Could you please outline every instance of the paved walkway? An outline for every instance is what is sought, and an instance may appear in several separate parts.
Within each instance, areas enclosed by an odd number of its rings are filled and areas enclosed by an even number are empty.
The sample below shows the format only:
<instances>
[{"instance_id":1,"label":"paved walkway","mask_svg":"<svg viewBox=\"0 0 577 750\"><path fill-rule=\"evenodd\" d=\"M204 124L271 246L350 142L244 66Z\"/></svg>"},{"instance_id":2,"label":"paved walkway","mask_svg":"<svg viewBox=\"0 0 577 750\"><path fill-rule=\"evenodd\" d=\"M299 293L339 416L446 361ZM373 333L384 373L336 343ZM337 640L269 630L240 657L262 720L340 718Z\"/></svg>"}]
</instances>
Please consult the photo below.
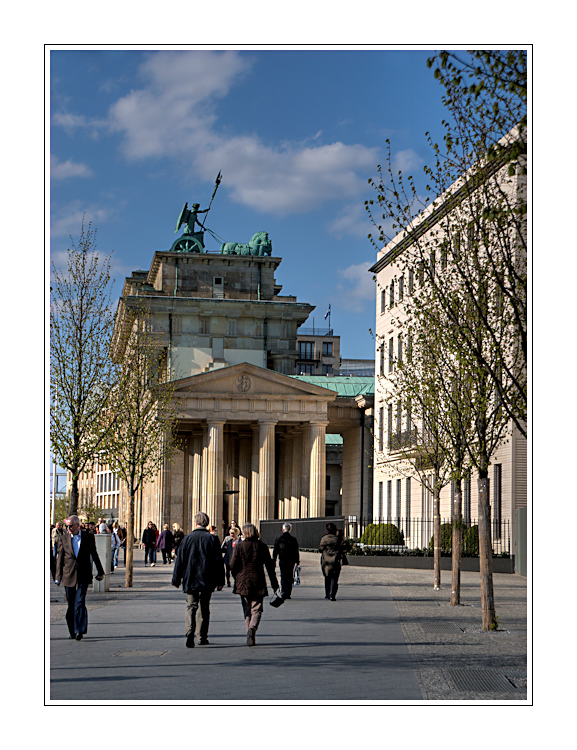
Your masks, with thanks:
<instances>
[{"instance_id":1,"label":"paved walkway","mask_svg":"<svg viewBox=\"0 0 577 750\"><path fill-rule=\"evenodd\" d=\"M479 574L462 574L462 606L450 608L450 573L444 573L441 591L433 591L431 571L369 568L349 566L342 571L337 602L326 601L318 554L302 554L302 585L295 588L292 599L276 610L266 604L255 647L248 649L240 600L229 587L214 593L211 606L210 645L187 650L184 637L185 595L170 585L172 566L143 567L143 553L137 550L133 589L124 589L124 569L120 567L112 577L108 594L88 594L89 634L80 642L69 640L65 619L65 592L50 583L50 701L159 702L185 701L228 702L354 702L487 701L526 702L527 664L526 578L502 574L494 576L496 608L501 629L489 634L481 630Z\"/></svg>"}]
</instances>

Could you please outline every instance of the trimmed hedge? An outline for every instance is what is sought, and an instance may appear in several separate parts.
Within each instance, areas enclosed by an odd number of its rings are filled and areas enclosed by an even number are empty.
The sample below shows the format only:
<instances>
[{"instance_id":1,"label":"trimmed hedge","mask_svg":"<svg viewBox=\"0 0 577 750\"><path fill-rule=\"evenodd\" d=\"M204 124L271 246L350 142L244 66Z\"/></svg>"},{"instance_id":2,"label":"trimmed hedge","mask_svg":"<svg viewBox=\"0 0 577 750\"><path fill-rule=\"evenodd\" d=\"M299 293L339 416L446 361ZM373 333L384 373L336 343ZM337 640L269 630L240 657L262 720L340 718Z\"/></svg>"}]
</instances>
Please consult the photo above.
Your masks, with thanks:
<instances>
[{"instance_id":1,"label":"trimmed hedge","mask_svg":"<svg viewBox=\"0 0 577 750\"><path fill-rule=\"evenodd\" d=\"M404 545L404 535L399 530L397 526L391 523L375 524L372 523L367 526L361 538L361 543L371 545Z\"/></svg>"}]
</instances>

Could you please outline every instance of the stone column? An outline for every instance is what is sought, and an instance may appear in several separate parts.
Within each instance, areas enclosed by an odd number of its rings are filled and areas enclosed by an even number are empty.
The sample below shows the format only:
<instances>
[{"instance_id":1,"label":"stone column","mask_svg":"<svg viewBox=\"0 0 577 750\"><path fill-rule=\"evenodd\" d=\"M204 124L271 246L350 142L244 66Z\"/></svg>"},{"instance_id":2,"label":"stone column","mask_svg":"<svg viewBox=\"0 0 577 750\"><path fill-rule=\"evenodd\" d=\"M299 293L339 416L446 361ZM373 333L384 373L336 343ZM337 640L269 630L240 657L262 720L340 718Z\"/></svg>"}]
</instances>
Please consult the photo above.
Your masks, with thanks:
<instances>
[{"instance_id":1,"label":"stone column","mask_svg":"<svg viewBox=\"0 0 577 750\"><path fill-rule=\"evenodd\" d=\"M250 500L251 468L252 438L241 435L239 449L239 484L238 517L237 521L242 529L242 525L250 521L250 512L249 508Z\"/></svg>"},{"instance_id":2,"label":"stone column","mask_svg":"<svg viewBox=\"0 0 577 750\"><path fill-rule=\"evenodd\" d=\"M206 480L207 484L206 501L206 511L210 520L210 524L220 529L223 523L223 446L224 420L207 421L208 427L208 441L206 455Z\"/></svg>"},{"instance_id":3,"label":"stone column","mask_svg":"<svg viewBox=\"0 0 577 750\"><path fill-rule=\"evenodd\" d=\"M287 439L285 434L278 435L277 446L278 451L276 459L278 463L276 494L276 498L278 502L278 517L282 519L287 518L289 512L286 487L287 487L286 475L287 469Z\"/></svg>"},{"instance_id":4,"label":"stone column","mask_svg":"<svg viewBox=\"0 0 577 750\"><path fill-rule=\"evenodd\" d=\"M253 431L252 440L251 465L251 492L250 515L250 522L258 528L259 524L259 437L259 424L251 425Z\"/></svg>"},{"instance_id":5,"label":"stone column","mask_svg":"<svg viewBox=\"0 0 577 750\"><path fill-rule=\"evenodd\" d=\"M326 471L326 458L325 435L327 422L311 422L310 429L310 485L309 508L309 517L321 517L325 515Z\"/></svg>"},{"instance_id":6,"label":"stone column","mask_svg":"<svg viewBox=\"0 0 577 750\"><path fill-rule=\"evenodd\" d=\"M291 436L292 460L290 470L290 492L291 518L300 518L299 508L300 502L300 491L301 459L300 435L296 433Z\"/></svg>"},{"instance_id":7,"label":"stone column","mask_svg":"<svg viewBox=\"0 0 577 750\"><path fill-rule=\"evenodd\" d=\"M192 478L191 495L191 513L189 521L189 527L185 529L185 533L192 531L194 527L194 517L201 509L201 492L202 470L203 438L203 434L195 434L193 438L193 450L191 458L191 474Z\"/></svg>"},{"instance_id":8,"label":"stone column","mask_svg":"<svg viewBox=\"0 0 577 750\"><path fill-rule=\"evenodd\" d=\"M259 421L259 516L258 521L265 520L274 518L275 492L275 426L277 422L272 420Z\"/></svg>"},{"instance_id":9,"label":"stone column","mask_svg":"<svg viewBox=\"0 0 577 750\"><path fill-rule=\"evenodd\" d=\"M309 512L310 464L310 430L308 426L302 429L300 437L300 471L300 500L299 517L306 518L311 517Z\"/></svg>"},{"instance_id":10,"label":"stone column","mask_svg":"<svg viewBox=\"0 0 577 750\"><path fill-rule=\"evenodd\" d=\"M182 528L188 528L190 524L190 519L189 515L190 511L189 491L190 481L190 455L192 438L189 434L185 439L184 450L184 471L183 494L183 503Z\"/></svg>"}]
</instances>

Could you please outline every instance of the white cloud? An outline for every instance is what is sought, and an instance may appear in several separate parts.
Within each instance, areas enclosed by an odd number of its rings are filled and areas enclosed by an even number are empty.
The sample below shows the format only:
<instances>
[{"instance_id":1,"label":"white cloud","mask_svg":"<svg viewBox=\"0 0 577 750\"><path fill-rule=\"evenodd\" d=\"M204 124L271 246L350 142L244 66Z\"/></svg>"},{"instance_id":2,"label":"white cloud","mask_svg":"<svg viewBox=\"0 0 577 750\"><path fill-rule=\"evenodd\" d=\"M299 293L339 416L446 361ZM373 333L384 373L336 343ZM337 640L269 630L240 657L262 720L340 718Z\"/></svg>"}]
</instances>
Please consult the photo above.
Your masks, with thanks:
<instances>
[{"instance_id":1,"label":"white cloud","mask_svg":"<svg viewBox=\"0 0 577 750\"><path fill-rule=\"evenodd\" d=\"M358 264L352 265L344 269L337 269L338 274L342 278L344 283L337 283L337 288L341 293L340 302L340 306L354 313L362 313L375 306L375 283L372 276L367 270L373 265L374 261L368 261Z\"/></svg>"},{"instance_id":2,"label":"white cloud","mask_svg":"<svg viewBox=\"0 0 577 750\"><path fill-rule=\"evenodd\" d=\"M220 169L224 177L223 188L228 189L234 200L255 210L283 215L311 210L327 201L356 199L366 187L367 175L372 173L379 160L379 149L341 143L322 144L320 132L303 142L266 144L255 134L226 135L216 127L215 103L254 65L252 59L235 51L172 51L150 54L139 70L144 84L118 100L109 110L108 129L124 134L123 149L128 158L168 157L187 164L201 178L211 181ZM79 117L61 115L53 121L66 127L87 127L92 123ZM103 123L95 121L94 128L100 128Z\"/></svg>"},{"instance_id":3,"label":"white cloud","mask_svg":"<svg viewBox=\"0 0 577 750\"><path fill-rule=\"evenodd\" d=\"M345 235L349 235L366 240L369 233L374 233L374 228L371 222L368 214L362 201L357 201L342 208L338 213L336 217L327 227L328 231L339 238Z\"/></svg>"},{"instance_id":4,"label":"white cloud","mask_svg":"<svg viewBox=\"0 0 577 750\"><path fill-rule=\"evenodd\" d=\"M57 216L52 217L50 231L51 237L67 237L71 236L75 238L79 236L83 220L86 227L90 221L96 226L110 217L110 211L104 207L94 206L85 206L79 201L74 201L61 208Z\"/></svg>"},{"instance_id":5,"label":"white cloud","mask_svg":"<svg viewBox=\"0 0 577 750\"><path fill-rule=\"evenodd\" d=\"M51 180L61 180L73 177L87 177L93 174L91 169L86 164L74 162L71 158L64 162L60 161L55 155L51 154L50 159L50 176Z\"/></svg>"},{"instance_id":6,"label":"white cloud","mask_svg":"<svg viewBox=\"0 0 577 750\"><path fill-rule=\"evenodd\" d=\"M393 173L396 175L398 171L402 171L404 177L407 177L410 172L419 168L425 161L412 149L406 149L395 153L392 159L392 165Z\"/></svg>"}]
</instances>

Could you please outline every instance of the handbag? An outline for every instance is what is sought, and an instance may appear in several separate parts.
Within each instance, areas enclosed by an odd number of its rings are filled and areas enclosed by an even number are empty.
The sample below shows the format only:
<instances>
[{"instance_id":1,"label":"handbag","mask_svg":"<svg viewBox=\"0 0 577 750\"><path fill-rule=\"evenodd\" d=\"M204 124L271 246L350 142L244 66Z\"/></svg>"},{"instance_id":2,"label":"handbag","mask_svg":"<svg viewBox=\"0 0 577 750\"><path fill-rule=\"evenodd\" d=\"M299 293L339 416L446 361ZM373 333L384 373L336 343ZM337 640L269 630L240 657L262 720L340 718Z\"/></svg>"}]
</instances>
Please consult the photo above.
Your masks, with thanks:
<instances>
[{"instance_id":1,"label":"handbag","mask_svg":"<svg viewBox=\"0 0 577 750\"><path fill-rule=\"evenodd\" d=\"M276 608L280 607L284 602L284 600L280 593L280 590L277 590L273 595L270 600L270 605Z\"/></svg>"},{"instance_id":2,"label":"handbag","mask_svg":"<svg viewBox=\"0 0 577 750\"><path fill-rule=\"evenodd\" d=\"M300 580L300 569L301 571L300 565L296 565L294 569L293 585L300 585L301 581Z\"/></svg>"}]
</instances>

